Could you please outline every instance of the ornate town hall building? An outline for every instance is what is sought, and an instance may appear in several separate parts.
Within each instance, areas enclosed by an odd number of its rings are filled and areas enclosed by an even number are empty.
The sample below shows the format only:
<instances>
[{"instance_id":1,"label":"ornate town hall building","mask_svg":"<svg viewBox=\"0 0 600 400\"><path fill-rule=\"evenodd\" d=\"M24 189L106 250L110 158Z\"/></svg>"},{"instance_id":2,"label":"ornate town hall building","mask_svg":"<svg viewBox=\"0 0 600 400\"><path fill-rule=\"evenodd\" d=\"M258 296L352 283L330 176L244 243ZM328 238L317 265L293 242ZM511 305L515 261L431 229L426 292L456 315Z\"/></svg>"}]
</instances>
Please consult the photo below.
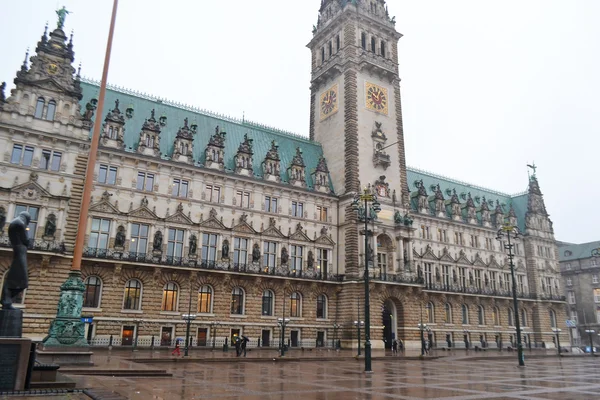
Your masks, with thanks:
<instances>
[{"instance_id":1,"label":"ornate town hall building","mask_svg":"<svg viewBox=\"0 0 600 400\"><path fill-rule=\"evenodd\" d=\"M330 345L335 338L347 346L357 339L353 321L364 319L364 252L370 253L372 345L380 348L399 337L409 346L419 344L419 322L426 323L437 346L508 345L515 341L514 312L521 316L526 343L553 345L552 327L566 318L561 294L557 252L552 225L535 174L529 179L527 192L512 196L406 167L398 59L399 34L383 0L323 0L312 41L308 44L312 57L310 139L252 123L233 119L109 85L104 116L95 114L99 83L82 79L73 66L73 43L60 28L43 34L31 58L27 57L13 79L16 87L0 101L0 276L6 272L11 259L6 223L25 209L31 214L30 286L22 298L26 335L43 340L56 313L60 285L67 280L77 229L87 229L82 272L86 288L82 316L88 317L84 335L95 343L132 344L135 338L164 345L185 334L183 316L189 309L198 316L191 326L195 345L209 345L241 333L264 345L276 345L279 334L277 317L291 318L285 336L292 346ZM103 123L89 218L85 225L78 220L93 122L99 119ZM515 261L520 310L511 308L509 258L495 234L505 220L519 227L524 236L517 244ZM352 207L353 195L365 188L376 193L383 208L369 228L373 232L366 250L357 214Z\"/></svg>"}]
</instances>

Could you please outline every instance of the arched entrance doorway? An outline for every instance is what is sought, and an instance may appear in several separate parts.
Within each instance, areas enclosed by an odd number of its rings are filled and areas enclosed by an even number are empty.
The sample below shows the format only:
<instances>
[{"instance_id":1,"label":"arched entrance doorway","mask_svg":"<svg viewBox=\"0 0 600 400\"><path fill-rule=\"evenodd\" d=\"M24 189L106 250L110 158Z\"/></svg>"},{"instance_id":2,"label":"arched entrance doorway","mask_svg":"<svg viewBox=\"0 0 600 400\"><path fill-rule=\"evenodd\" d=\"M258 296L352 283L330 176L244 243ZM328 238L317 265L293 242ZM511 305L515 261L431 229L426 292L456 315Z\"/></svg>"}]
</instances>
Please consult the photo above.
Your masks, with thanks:
<instances>
[{"instance_id":1,"label":"arched entrance doorway","mask_svg":"<svg viewBox=\"0 0 600 400\"><path fill-rule=\"evenodd\" d=\"M397 308L394 302L390 298L384 302L382 309L382 320L384 328L383 331L383 336L384 344L386 349L390 349L392 347L392 343L394 339L398 339L398 315Z\"/></svg>"}]
</instances>

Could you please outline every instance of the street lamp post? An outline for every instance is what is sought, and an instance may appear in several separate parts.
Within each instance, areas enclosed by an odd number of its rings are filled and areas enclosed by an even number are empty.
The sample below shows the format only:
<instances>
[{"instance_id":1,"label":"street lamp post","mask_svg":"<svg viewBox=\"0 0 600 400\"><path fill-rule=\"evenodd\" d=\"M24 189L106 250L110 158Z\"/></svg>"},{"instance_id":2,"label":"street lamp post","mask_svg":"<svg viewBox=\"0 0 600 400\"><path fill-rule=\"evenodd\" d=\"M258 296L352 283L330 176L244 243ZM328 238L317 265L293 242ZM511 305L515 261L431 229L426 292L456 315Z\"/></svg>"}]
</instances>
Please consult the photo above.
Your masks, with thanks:
<instances>
[{"instance_id":1,"label":"street lamp post","mask_svg":"<svg viewBox=\"0 0 600 400\"><path fill-rule=\"evenodd\" d=\"M365 322L363 321L356 321L356 319L353 323L354 326L357 327L357 332L358 350L358 354L356 355L360 356L361 354L361 346L360 341L361 343L361 337L360 333L361 327L365 325Z\"/></svg>"},{"instance_id":2,"label":"street lamp post","mask_svg":"<svg viewBox=\"0 0 600 400\"><path fill-rule=\"evenodd\" d=\"M139 326L142 321L141 319L134 319L135 325L135 334L134 341L132 349L132 352L137 351L137 347L139 334Z\"/></svg>"},{"instance_id":3,"label":"street lamp post","mask_svg":"<svg viewBox=\"0 0 600 400\"><path fill-rule=\"evenodd\" d=\"M377 196L365 187L362 194L357 194L354 198L353 204L353 209L357 212L359 221L364 222L364 230L365 238L364 247L365 269L364 275L365 295L365 309L364 313L365 323L365 372L372 373L371 358L370 325L370 309L369 286L369 262L370 254L368 225L369 221L375 221L377 217L377 213L381 211L381 206L377 199ZM373 206L369 210L369 203ZM361 208L363 212L361 216ZM372 216L370 211L373 211Z\"/></svg>"},{"instance_id":4,"label":"street lamp post","mask_svg":"<svg viewBox=\"0 0 600 400\"><path fill-rule=\"evenodd\" d=\"M588 334L590 343L591 355L594 356L594 349L592 336L595 332L595 330L591 329L587 329L584 331Z\"/></svg>"},{"instance_id":5,"label":"street lamp post","mask_svg":"<svg viewBox=\"0 0 600 400\"><path fill-rule=\"evenodd\" d=\"M517 336L517 342L518 362L519 366L524 366L524 359L519 313L517 294L515 273L514 270L514 254L513 250L515 245L510 241L518 239L520 234L518 228L506 222L498 231L496 239L502 242L505 236L507 238L507 242L504 246L508 251L509 265L510 265L512 284L512 292L514 312L516 332Z\"/></svg>"},{"instance_id":6,"label":"street lamp post","mask_svg":"<svg viewBox=\"0 0 600 400\"><path fill-rule=\"evenodd\" d=\"M210 323L212 330L212 351L215 351L216 337L216 330L217 326L219 326L222 324L219 322L214 321Z\"/></svg>"},{"instance_id":7,"label":"street lamp post","mask_svg":"<svg viewBox=\"0 0 600 400\"><path fill-rule=\"evenodd\" d=\"M189 353L190 335L191 322L196 319L196 315L194 314L184 314L183 313L182 318L186 323L186 336L185 347L184 356L188 357Z\"/></svg>"},{"instance_id":8,"label":"street lamp post","mask_svg":"<svg viewBox=\"0 0 600 400\"><path fill-rule=\"evenodd\" d=\"M560 335L561 329L557 328L552 328L552 330L556 335L556 339L558 351L558 355L560 358L561 354L560 337Z\"/></svg>"},{"instance_id":9,"label":"street lamp post","mask_svg":"<svg viewBox=\"0 0 600 400\"><path fill-rule=\"evenodd\" d=\"M335 323L333 324L334 334L334 346L333 346L335 350L339 350L338 341L338 330L342 328L342 325L337 323Z\"/></svg>"},{"instance_id":10,"label":"street lamp post","mask_svg":"<svg viewBox=\"0 0 600 400\"><path fill-rule=\"evenodd\" d=\"M284 318L279 318L278 317L277 322L280 327L281 336L280 339L281 343L280 352L280 357L284 357L285 353L285 342L284 344L285 336L285 329L286 325L290 322L289 318L282 317Z\"/></svg>"}]
</instances>

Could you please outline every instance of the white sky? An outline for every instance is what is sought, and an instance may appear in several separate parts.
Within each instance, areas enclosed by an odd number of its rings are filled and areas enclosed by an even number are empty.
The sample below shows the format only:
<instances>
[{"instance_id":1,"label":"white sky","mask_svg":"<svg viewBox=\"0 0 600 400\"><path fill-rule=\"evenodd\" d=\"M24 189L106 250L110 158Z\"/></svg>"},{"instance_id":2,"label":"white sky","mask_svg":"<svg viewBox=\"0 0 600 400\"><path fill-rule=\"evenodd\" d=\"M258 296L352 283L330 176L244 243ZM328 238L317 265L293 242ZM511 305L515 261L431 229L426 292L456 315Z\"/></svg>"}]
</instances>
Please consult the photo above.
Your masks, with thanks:
<instances>
[{"instance_id":1,"label":"white sky","mask_svg":"<svg viewBox=\"0 0 600 400\"><path fill-rule=\"evenodd\" d=\"M558 240L578 242L599 240L600 213L597 209L599 144L600 42L600 0L507 0L499 1L463 0L388 0L390 14L396 16L398 30L405 35L400 41L400 68L407 158L409 165L512 194L527 189L527 162L539 165L538 177ZM309 111L310 53L305 46L311 39L321 0L284 1L278 0L120 0L109 78L110 83L233 116L240 117L273 126L308 136ZM55 10L64 4L73 13L67 16L65 31L75 30L76 64L83 62L82 75L100 80L112 1L54 0L0 0L0 25L1 49L0 81L6 80L10 89L27 47L33 52L47 21L56 26Z\"/></svg>"}]
</instances>

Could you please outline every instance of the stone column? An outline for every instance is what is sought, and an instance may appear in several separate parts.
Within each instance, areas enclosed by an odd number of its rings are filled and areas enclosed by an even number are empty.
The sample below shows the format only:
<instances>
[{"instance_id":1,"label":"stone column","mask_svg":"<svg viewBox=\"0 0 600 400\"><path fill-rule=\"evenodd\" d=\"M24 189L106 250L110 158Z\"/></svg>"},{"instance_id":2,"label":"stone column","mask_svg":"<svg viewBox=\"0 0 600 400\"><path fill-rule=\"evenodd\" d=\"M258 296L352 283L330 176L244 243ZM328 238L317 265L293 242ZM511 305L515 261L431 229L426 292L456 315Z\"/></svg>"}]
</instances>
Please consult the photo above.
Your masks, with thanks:
<instances>
[{"instance_id":1,"label":"stone column","mask_svg":"<svg viewBox=\"0 0 600 400\"><path fill-rule=\"evenodd\" d=\"M400 237L396 237L398 245L397 250L397 257L398 265L396 271L398 272L402 272L404 268L404 251L403 238L399 236Z\"/></svg>"}]
</instances>

